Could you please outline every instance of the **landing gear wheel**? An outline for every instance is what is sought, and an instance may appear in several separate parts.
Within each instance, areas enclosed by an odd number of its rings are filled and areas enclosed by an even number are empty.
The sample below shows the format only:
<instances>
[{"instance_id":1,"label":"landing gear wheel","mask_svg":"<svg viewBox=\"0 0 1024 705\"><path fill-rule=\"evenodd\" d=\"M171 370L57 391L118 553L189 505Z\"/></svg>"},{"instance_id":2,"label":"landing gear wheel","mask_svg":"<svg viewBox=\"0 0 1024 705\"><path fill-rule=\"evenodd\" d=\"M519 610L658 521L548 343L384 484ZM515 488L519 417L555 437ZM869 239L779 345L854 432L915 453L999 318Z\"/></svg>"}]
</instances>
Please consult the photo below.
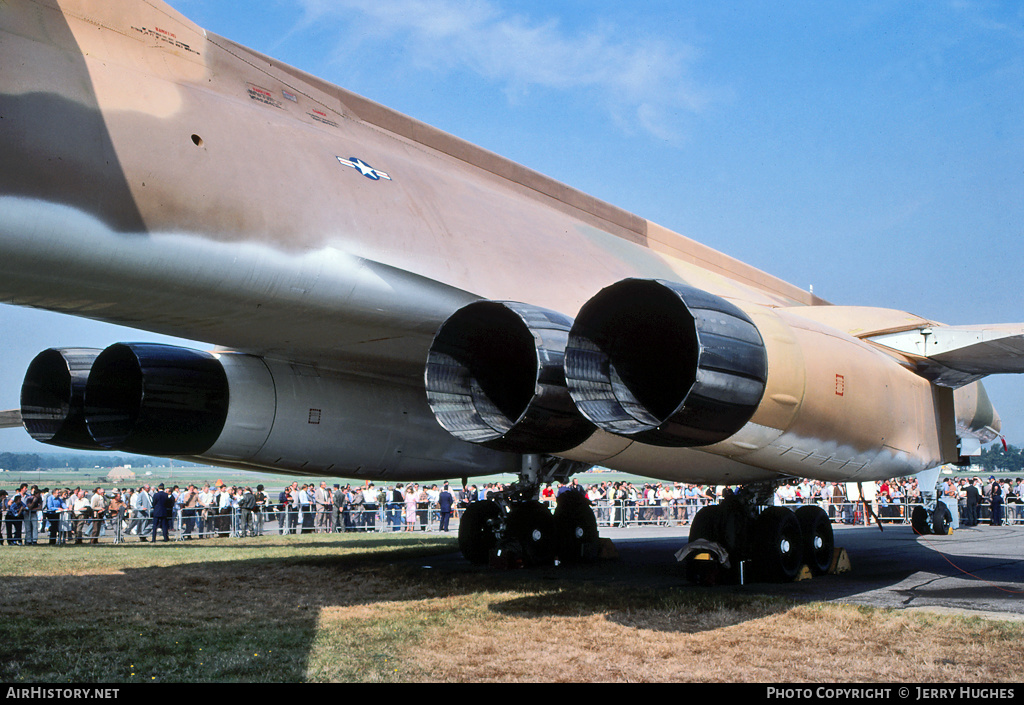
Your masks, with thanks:
<instances>
[{"instance_id":1,"label":"landing gear wheel","mask_svg":"<svg viewBox=\"0 0 1024 705\"><path fill-rule=\"evenodd\" d=\"M828 572L832 562L834 550L834 536L831 522L826 512L817 506L807 505L799 508L794 512L799 523L804 542L803 553L803 560L811 569L815 575L823 575Z\"/></svg>"},{"instance_id":2,"label":"landing gear wheel","mask_svg":"<svg viewBox=\"0 0 1024 705\"><path fill-rule=\"evenodd\" d=\"M488 563L491 551L496 544L495 525L500 518L501 511L498 505L492 501L486 500L471 503L462 514L459 530L459 547L464 557L472 563L479 564L484 564Z\"/></svg>"},{"instance_id":3,"label":"landing gear wheel","mask_svg":"<svg viewBox=\"0 0 1024 705\"><path fill-rule=\"evenodd\" d=\"M937 502L936 507L931 516L931 525L932 533L939 535L948 535L952 521L952 516L947 506L941 502Z\"/></svg>"},{"instance_id":4,"label":"landing gear wheel","mask_svg":"<svg viewBox=\"0 0 1024 705\"><path fill-rule=\"evenodd\" d=\"M726 499L722 504L706 506L698 511L691 524L689 532L689 541L693 542L701 539L716 543L723 547L729 555L730 568L722 568L720 580L730 582L738 582L740 577L740 563L748 557L750 552L749 537L749 519L740 503L734 500Z\"/></svg>"},{"instance_id":5,"label":"landing gear wheel","mask_svg":"<svg viewBox=\"0 0 1024 705\"><path fill-rule=\"evenodd\" d=\"M750 545L750 520L744 506L734 497L727 497L721 502L717 526L717 541L724 546L729 553L734 572L739 576L739 562L749 557Z\"/></svg>"},{"instance_id":6,"label":"landing gear wheel","mask_svg":"<svg viewBox=\"0 0 1024 705\"><path fill-rule=\"evenodd\" d=\"M803 542L800 524L793 512L782 507L767 507L756 520L754 528L755 538L755 561L760 576L763 580L771 582L790 582L796 578L802 563L803 553Z\"/></svg>"},{"instance_id":7,"label":"landing gear wheel","mask_svg":"<svg viewBox=\"0 0 1024 705\"><path fill-rule=\"evenodd\" d=\"M688 536L688 541L691 542L701 539L714 542L718 542L718 528L720 509L720 505L709 505L699 510L695 516L690 526Z\"/></svg>"},{"instance_id":8,"label":"landing gear wheel","mask_svg":"<svg viewBox=\"0 0 1024 705\"><path fill-rule=\"evenodd\" d=\"M730 561L735 563L744 558L749 551L749 519L743 506L734 498L727 498L720 504L707 506L698 511L690 527L689 536L690 541L702 539L718 543L730 553Z\"/></svg>"},{"instance_id":9,"label":"landing gear wheel","mask_svg":"<svg viewBox=\"0 0 1024 705\"><path fill-rule=\"evenodd\" d=\"M514 505L508 516L506 531L507 537L518 542L522 549L523 563L529 566L542 566L551 564L555 556L555 520L547 506L534 501Z\"/></svg>"},{"instance_id":10,"label":"landing gear wheel","mask_svg":"<svg viewBox=\"0 0 1024 705\"><path fill-rule=\"evenodd\" d=\"M927 510L922 506L918 505L913 508L911 516L911 525L916 534L921 535L927 535L931 533L931 525L929 519Z\"/></svg>"},{"instance_id":11,"label":"landing gear wheel","mask_svg":"<svg viewBox=\"0 0 1024 705\"><path fill-rule=\"evenodd\" d=\"M562 563L575 563L583 559L585 549L589 546L596 546L599 536L596 518L590 506L590 501L582 493L572 490L561 493L557 499L557 505L554 515L557 554Z\"/></svg>"}]
</instances>

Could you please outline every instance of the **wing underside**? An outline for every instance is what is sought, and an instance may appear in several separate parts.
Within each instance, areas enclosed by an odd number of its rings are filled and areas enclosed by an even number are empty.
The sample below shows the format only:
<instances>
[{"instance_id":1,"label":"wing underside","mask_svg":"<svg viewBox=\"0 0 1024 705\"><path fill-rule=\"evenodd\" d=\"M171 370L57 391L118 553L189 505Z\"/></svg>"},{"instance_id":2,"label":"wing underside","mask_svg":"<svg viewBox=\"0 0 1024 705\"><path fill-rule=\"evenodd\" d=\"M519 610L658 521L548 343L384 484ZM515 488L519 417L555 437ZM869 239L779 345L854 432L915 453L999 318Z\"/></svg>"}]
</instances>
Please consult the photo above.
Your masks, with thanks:
<instances>
[{"instance_id":1,"label":"wing underside","mask_svg":"<svg viewBox=\"0 0 1024 705\"><path fill-rule=\"evenodd\" d=\"M953 326L928 326L905 331L872 337L872 341L908 355L914 359L919 373L937 385L957 388L992 374L1024 373L1024 324Z\"/></svg>"},{"instance_id":2,"label":"wing underside","mask_svg":"<svg viewBox=\"0 0 1024 705\"><path fill-rule=\"evenodd\" d=\"M22 423L21 411L18 409L0 411L0 428L7 428L20 427Z\"/></svg>"}]
</instances>

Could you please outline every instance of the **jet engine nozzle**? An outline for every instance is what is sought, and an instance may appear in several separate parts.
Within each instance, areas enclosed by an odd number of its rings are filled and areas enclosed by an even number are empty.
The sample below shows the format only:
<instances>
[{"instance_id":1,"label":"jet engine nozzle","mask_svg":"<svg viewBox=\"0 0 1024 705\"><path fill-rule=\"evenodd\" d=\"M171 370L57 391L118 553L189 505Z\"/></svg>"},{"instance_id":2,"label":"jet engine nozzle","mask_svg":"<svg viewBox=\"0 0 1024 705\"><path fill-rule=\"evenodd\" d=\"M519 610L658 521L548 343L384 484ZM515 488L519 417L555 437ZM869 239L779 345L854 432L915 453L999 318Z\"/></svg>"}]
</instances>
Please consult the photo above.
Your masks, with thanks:
<instances>
[{"instance_id":1,"label":"jet engine nozzle","mask_svg":"<svg viewBox=\"0 0 1024 705\"><path fill-rule=\"evenodd\" d=\"M102 449L90 436L86 427L83 405L86 383L92 364L101 351L93 348L51 348L38 354L29 365L21 390L21 412L23 424L31 437L38 441L62 447L90 450Z\"/></svg>"},{"instance_id":2,"label":"jet engine nozzle","mask_svg":"<svg viewBox=\"0 0 1024 705\"><path fill-rule=\"evenodd\" d=\"M733 435L752 417L764 393L767 375L767 355L760 333L749 317L735 305L703 290L670 281L627 279L605 288L583 306L570 331L565 354L565 374L570 395L583 415L603 430L653 445L682 447L710 445Z\"/></svg>"},{"instance_id":3,"label":"jet engine nozzle","mask_svg":"<svg viewBox=\"0 0 1024 705\"><path fill-rule=\"evenodd\" d=\"M84 406L87 429L96 443L103 447L128 452L157 455L198 455L209 449L218 438L225 424L229 400L227 376L222 365L214 356L204 352L161 344L119 343L106 348L95 360L86 385Z\"/></svg>"},{"instance_id":4,"label":"jet engine nozzle","mask_svg":"<svg viewBox=\"0 0 1024 705\"><path fill-rule=\"evenodd\" d=\"M593 433L594 427L581 416L572 402L565 385L563 358L567 335L573 320L559 313L522 303L478 300L453 313L440 327L429 350L425 375L428 403L441 426L458 438L494 449L525 453L559 452L578 446Z\"/></svg>"}]
</instances>

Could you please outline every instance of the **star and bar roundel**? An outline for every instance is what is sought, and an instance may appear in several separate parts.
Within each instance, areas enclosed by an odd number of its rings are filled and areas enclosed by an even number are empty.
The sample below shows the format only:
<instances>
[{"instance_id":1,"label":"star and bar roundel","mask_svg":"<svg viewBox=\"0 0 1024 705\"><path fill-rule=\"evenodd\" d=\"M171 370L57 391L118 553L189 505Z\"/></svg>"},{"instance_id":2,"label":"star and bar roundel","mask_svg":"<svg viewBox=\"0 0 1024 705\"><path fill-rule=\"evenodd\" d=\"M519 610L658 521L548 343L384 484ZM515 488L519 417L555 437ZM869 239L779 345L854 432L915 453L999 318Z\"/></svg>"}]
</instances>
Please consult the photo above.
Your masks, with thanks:
<instances>
[{"instance_id":1,"label":"star and bar roundel","mask_svg":"<svg viewBox=\"0 0 1024 705\"><path fill-rule=\"evenodd\" d=\"M354 157L345 158L338 156L337 158L340 164L354 169L367 178L377 181L382 180L392 181L391 177L386 173L379 170L375 169L365 162L358 158Z\"/></svg>"}]
</instances>

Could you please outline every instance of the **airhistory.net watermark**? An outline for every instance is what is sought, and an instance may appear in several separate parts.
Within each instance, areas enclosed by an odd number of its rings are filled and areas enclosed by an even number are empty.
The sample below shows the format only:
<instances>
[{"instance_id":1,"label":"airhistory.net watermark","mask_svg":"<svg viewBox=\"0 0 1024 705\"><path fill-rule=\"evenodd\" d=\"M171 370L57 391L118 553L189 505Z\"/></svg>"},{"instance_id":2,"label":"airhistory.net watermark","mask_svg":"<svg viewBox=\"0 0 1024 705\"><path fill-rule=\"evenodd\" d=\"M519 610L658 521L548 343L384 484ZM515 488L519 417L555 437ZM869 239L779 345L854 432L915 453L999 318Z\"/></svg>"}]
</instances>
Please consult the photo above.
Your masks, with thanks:
<instances>
[{"instance_id":1,"label":"airhistory.net watermark","mask_svg":"<svg viewBox=\"0 0 1024 705\"><path fill-rule=\"evenodd\" d=\"M118 699L119 688L67 688L45 687L11 687L6 688L5 695L6 699Z\"/></svg>"}]
</instances>

